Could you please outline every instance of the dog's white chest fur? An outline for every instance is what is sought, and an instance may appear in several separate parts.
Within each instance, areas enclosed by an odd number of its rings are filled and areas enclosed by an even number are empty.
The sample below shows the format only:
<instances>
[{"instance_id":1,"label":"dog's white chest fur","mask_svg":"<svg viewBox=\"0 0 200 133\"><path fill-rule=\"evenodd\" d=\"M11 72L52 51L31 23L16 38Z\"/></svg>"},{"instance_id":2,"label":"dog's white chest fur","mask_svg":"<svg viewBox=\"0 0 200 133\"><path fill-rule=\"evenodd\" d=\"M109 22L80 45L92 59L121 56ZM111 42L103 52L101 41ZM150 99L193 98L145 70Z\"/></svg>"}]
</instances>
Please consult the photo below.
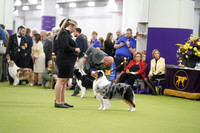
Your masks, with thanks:
<instances>
[{"instance_id":1,"label":"dog's white chest fur","mask_svg":"<svg viewBox=\"0 0 200 133\"><path fill-rule=\"evenodd\" d=\"M21 68L18 67L14 64L11 68L9 65L9 68L8 68L10 76L14 79L17 78L17 70Z\"/></svg>"}]
</instances>

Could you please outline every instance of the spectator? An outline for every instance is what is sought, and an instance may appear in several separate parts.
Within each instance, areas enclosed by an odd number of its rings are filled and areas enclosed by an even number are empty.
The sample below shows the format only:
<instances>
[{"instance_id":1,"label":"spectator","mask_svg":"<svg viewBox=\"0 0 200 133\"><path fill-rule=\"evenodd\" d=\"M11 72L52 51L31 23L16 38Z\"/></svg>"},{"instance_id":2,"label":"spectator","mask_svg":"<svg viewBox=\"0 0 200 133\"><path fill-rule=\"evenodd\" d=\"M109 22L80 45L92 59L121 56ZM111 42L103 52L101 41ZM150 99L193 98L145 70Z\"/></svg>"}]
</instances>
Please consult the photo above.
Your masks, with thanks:
<instances>
[{"instance_id":1,"label":"spectator","mask_svg":"<svg viewBox=\"0 0 200 133\"><path fill-rule=\"evenodd\" d=\"M4 47L6 42L7 44L7 40L6 35L3 29L0 27L0 40L1 42L2 40L1 45L4 45ZM3 63L3 54L0 54L0 80L2 79L3 67L2 69Z\"/></svg>"},{"instance_id":2,"label":"spectator","mask_svg":"<svg viewBox=\"0 0 200 133\"><path fill-rule=\"evenodd\" d=\"M81 35L85 38L83 39L86 39L88 47L90 47L90 44L88 40L86 35L84 34Z\"/></svg>"},{"instance_id":3,"label":"spectator","mask_svg":"<svg viewBox=\"0 0 200 133\"><path fill-rule=\"evenodd\" d=\"M105 50L104 43L104 38L103 37L99 37L99 41L101 45L100 49L103 51Z\"/></svg>"},{"instance_id":4,"label":"spectator","mask_svg":"<svg viewBox=\"0 0 200 133\"><path fill-rule=\"evenodd\" d=\"M50 89L51 85L51 73L53 68L52 67L52 60L49 60L48 63L48 67L43 71L42 78L42 82L44 87L48 89ZM53 88L54 88L57 78L57 72L58 74L57 70L58 69L54 69L53 73ZM55 61L54 63L54 68L55 68Z\"/></svg>"},{"instance_id":5,"label":"spectator","mask_svg":"<svg viewBox=\"0 0 200 133\"><path fill-rule=\"evenodd\" d=\"M104 43L105 51L108 55L114 57L115 54L114 43L112 42L113 38L113 34L109 32L107 35L106 39Z\"/></svg>"},{"instance_id":6,"label":"spectator","mask_svg":"<svg viewBox=\"0 0 200 133\"><path fill-rule=\"evenodd\" d=\"M90 43L91 47L95 47L96 49L100 49L101 45L97 38L98 34L96 31L93 31L92 34L92 38Z\"/></svg>"},{"instance_id":7,"label":"spectator","mask_svg":"<svg viewBox=\"0 0 200 133\"><path fill-rule=\"evenodd\" d=\"M155 79L160 78L165 78L165 59L161 57L160 58L160 54L159 50L155 49L154 49L152 53L153 59L151 61L150 67L150 71L148 75L149 76L144 79L146 80L144 80L152 91L153 93L151 94L156 95L156 92L154 83Z\"/></svg>"},{"instance_id":8,"label":"spectator","mask_svg":"<svg viewBox=\"0 0 200 133\"><path fill-rule=\"evenodd\" d=\"M33 28L32 31L32 40L34 35L34 34L39 32L38 31L36 28ZM35 44L34 40L33 39L33 44Z\"/></svg>"},{"instance_id":9,"label":"spectator","mask_svg":"<svg viewBox=\"0 0 200 133\"><path fill-rule=\"evenodd\" d=\"M43 51L43 45L41 41L41 37L40 34L36 33L35 33L33 37L33 38L35 42L35 44L33 45L31 54L34 66L33 67L34 72L35 76L35 84L33 85L40 86L41 86L42 76L43 71L45 68L45 55Z\"/></svg>"},{"instance_id":10,"label":"spectator","mask_svg":"<svg viewBox=\"0 0 200 133\"><path fill-rule=\"evenodd\" d=\"M76 37L77 37L75 41L77 46L80 50L80 53L78 55L77 61L75 65L76 69L77 68L83 69L83 64L84 66L83 59L84 54L88 48L87 42L85 38L81 35L81 31L83 31L79 28L77 28L74 34L75 36Z\"/></svg>"},{"instance_id":11,"label":"spectator","mask_svg":"<svg viewBox=\"0 0 200 133\"><path fill-rule=\"evenodd\" d=\"M123 83L127 80L128 80L128 84L132 85L130 86L132 87L136 79L143 79L144 81L146 68L146 63L142 61L142 54L140 52L136 52L134 55L134 60L131 60L124 70L124 73L122 73L119 79L120 84L121 83Z\"/></svg>"},{"instance_id":12,"label":"spectator","mask_svg":"<svg viewBox=\"0 0 200 133\"><path fill-rule=\"evenodd\" d=\"M132 37L132 31L129 27L126 31L126 36L121 37L114 46L115 50L116 48L115 57L115 63L116 67L118 67L118 69L116 69L117 73L117 76L118 78L120 74L124 69L122 64L119 68L118 66L124 61L125 56L126 57L128 61L132 60L132 56L136 50L136 42Z\"/></svg>"},{"instance_id":13,"label":"spectator","mask_svg":"<svg viewBox=\"0 0 200 133\"><path fill-rule=\"evenodd\" d=\"M9 37L8 47L7 52L7 60L10 56L10 59L14 61L18 67L23 68L24 68L24 63L25 55L27 54L26 51L26 47L24 47L28 44L26 44L26 40L25 35L26 31L24 26L19 26L17 30L17 33L14 34ZM14 84L13 83L13 79L9 76L10 85ZM21 83L22 82L18 83L21 84Z\"/></svg>"},{"instance_id":14,"label":"spectator","mask_svg":"<svg viewBox=\"0 0 200 133\"><path fill-rule=\"evenodd\" d=\"M29 68L33 69L33 63L31 57L31 49L33 45L33 41L30 35L31 31L30 28L26 28L26 35L25 36L27 44L25 47L26 47L26 52L25 56L24 65L25 68Z\"/></svg>"},{"instance_id":15,"label":"spectator","mask_svg":"<svg viewBox=\"0 0 200 133\"><path fill-rule=\"evenodd\" d=\"M47 32L44 30L42 30L40 34L42 38L43 48L45 55L45 64L46 68L48 65L47 65L49 60L51 60L52 53L52 49L53 45L52 47L52 41L48 40L47 37Z\"/></svg>"},{"instance_id":16,"label":"spectator","mask_svg":"<svg viewBox=\"0 0 200 133\"><path fill-rule=\"evenodd\" d=\"M55 27L53 29L52 27L52 32L50 36L47 37L49 40L53 42L54 38L56 35L59 29Z\"/></svg>"},{"instance_id":17,"label":"spectator","mask_svg":"<svg viewBox=\"0 0 200 133\"><path fill-rule=\"evenodd\" d=\"M117 36L115 44L119 39L120 37L121 39L122 35L121 30L120 29L116 31L116 36Z\"/></svg>"}]
</instances>

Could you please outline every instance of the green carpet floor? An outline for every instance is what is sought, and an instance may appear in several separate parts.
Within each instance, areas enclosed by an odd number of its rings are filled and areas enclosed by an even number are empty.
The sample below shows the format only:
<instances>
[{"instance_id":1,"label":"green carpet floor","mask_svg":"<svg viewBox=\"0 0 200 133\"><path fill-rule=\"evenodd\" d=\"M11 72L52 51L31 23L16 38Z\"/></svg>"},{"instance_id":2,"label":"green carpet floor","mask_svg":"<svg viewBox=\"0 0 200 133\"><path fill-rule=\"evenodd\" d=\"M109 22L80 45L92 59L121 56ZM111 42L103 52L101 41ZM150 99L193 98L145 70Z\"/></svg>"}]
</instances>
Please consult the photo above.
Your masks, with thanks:
<instances>
[{"instance_id":1,"label":"green carpet floor","mask_svg":"<svg viewBox=\"0 0 200 133\"><path fill-rule=\"evenodd\" d=\"M197 101L174 97L166 96L156 96L136 94L136 104L137 108L135 112L131 112L127 111L128 107L122 100L111 101L112 108L105 111L98 111L99 102L93 98L93 93L90 89L86 98L80 98L80 95L76 97L71 97L72 91L66 90L66 98L68 103L75 105L75 108L65 109L60 109L54 108L54 91L48 91L41 87L32 87L25 85L15 86L11 86L6 83L0 83L0 133L200 133L200 101Z\"/></svg>"}]
</instances>

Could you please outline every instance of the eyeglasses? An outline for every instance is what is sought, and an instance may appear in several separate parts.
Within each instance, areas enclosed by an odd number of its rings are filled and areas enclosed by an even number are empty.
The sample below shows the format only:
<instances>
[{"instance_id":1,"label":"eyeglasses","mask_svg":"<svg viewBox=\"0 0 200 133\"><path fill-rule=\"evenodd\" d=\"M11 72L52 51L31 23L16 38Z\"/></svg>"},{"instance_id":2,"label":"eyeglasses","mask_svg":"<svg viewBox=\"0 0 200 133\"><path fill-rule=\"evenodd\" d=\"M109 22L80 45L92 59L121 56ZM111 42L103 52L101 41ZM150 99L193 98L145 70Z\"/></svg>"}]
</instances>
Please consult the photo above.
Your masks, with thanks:
<instances>
[{"instance_id":1,"label":"eyeglasses","mask_svg":"<svg viewBox=\"0 0 200 133\"><path fill-rule=\"evenodd\" d=\"M142 57L140 56L134 56L137 57Z\"/></svg>"}]
</instances>

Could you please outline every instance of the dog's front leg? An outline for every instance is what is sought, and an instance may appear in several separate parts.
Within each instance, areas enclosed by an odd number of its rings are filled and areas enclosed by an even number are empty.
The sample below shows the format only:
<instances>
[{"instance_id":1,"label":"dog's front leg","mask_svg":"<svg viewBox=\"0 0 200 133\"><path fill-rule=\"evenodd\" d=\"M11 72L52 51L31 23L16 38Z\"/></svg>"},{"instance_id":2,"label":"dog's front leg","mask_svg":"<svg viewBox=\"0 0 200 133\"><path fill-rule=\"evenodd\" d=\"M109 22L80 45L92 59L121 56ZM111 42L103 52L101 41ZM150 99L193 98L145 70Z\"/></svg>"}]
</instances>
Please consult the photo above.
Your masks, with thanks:
<instances>
[{"instance_id":1,"label":"dog's front leg","mask_svg":"<svg viewBox=\"0 0 200 133\"><path fill-rule=\"evenodd\" d=\"M103 99L103 97L102 97L104 108L101 110L107 110L105 109L110 108L111 104L110 106L110 103L109 99Z\"/></svg>"},{"instance_id":2,"label":"dog's front leg","mask_svg":"<svg viewBox=\"0 0 200 133\"><path fill-rule=\"evenodd\" d=\"M87 91L85 87L80 87L81 89L81 98L85 97L87 93Z\"/></svg>"},{"instance_id":3,"label":"dog's front leg","mask_svg":"<svg viewBox=\"0 0 200 133\"><path fill-rule=\"evenodd\" d=\"M19 83L19 78L15 78L14 80L14 84L12 85L18 85Z\"/></svg>"},{"instance_id":4,"label":"dog's front leg","mask_svg":"<svg viewBox=\"0 0 200 133\"><path fill-rule=\"evenodd\" d=\"M96 98L100 103L100 108L99 106L98 110L102 110L104 107L102 96L98 93L96 94Z\"/></svg>"}]
</instances>

